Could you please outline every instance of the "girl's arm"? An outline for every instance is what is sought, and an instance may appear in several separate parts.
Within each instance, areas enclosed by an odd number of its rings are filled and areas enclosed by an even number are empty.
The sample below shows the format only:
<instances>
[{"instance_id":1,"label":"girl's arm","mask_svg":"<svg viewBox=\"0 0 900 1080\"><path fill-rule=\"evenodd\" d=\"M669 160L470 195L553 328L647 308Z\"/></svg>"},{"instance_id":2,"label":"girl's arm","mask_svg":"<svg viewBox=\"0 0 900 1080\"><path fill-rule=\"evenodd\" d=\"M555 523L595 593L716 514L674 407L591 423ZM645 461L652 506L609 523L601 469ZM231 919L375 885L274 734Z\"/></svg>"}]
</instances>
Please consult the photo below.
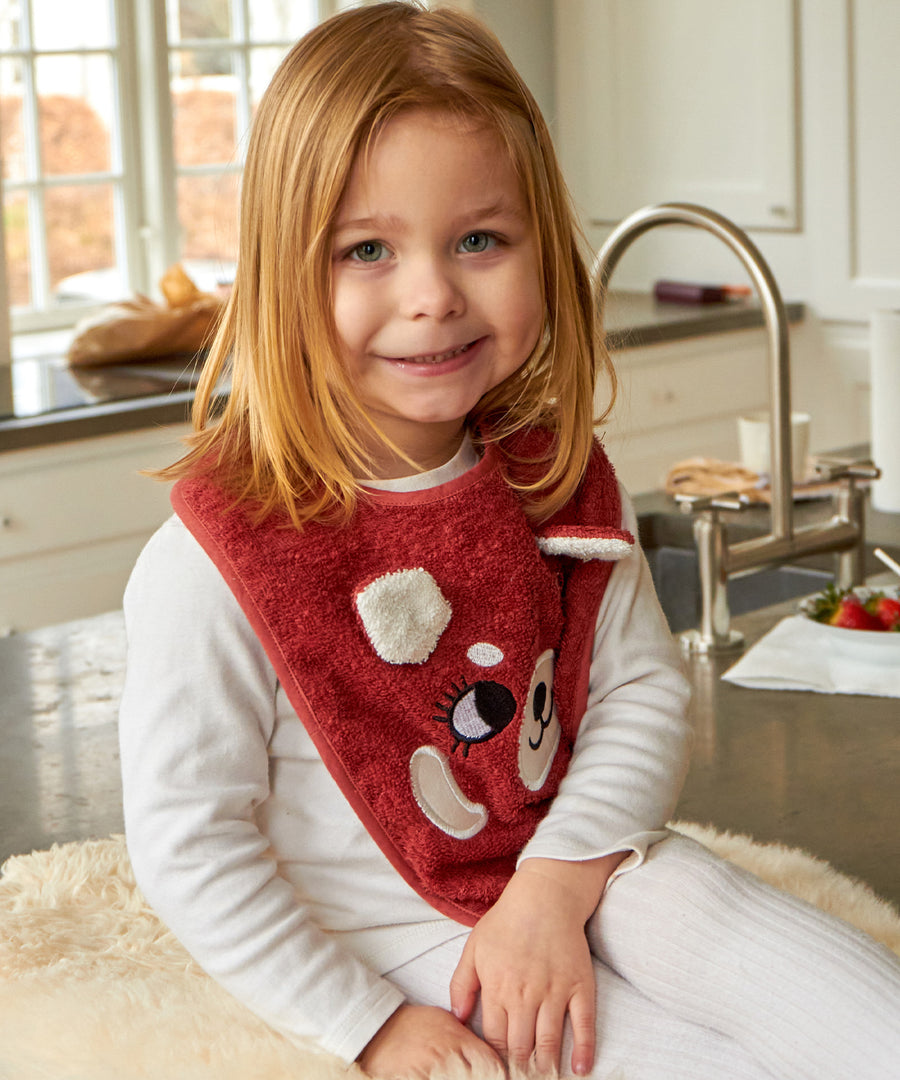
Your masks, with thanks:
<instances>
[{"instance_id":1,"label":"girl's arm","mask_svg":"<svg viewBox=\"0 0 900 1080\"><path fill-rule=\"evenodd\" d=\"M315 1038L325 1049L352 1061L404 999L401 993L312 924L294 887L279 874L274 853L255 823L254 812L269 793L267 744L274 726L275 679L262 650L220 575L175 518L157 533L140 558L126 592L125 608L129 645L127 677L120 713L120 738L127 839L137 881L155 910L199 963L214 978L264 1020L290 1036Z\"/></svg>"},{"instance_id":2,"label":"girl's arm","mask_svg":"<svg viewBox=\"0 0 900 1080\"><path fill-rule=\"evenodd\" d=\"M691 735L685 715L689 688L682 674L679 655L657 601L644 556L638 549L614 568L597 619L588 703L568 771L550 810L520 857L519 868L498 901L473 930L451 984L451 1000L457 1016L468 1018L480 990L486 1040L508 1060L523 1066L535 1049L539 1068L558 1067L564 1019L569 1014L574 1034L572 1069L579 1076L589 1072L593 1063L596 1001L592 962L583 926L599 902L610 878L627 860L636 866L674 810L688 764ZM637 535L633 511L623 492L623 526Z\"/></svg>"},{"instance_id":3,"label":"girl's arm","mask_svg":"<svg viewBox=\"0 0 900 1080\"><path fill-rule=\"evenodd\" d=\"M650 843L664 836L663 828L674 811L688 767L692 734L686 713L691 689L683 672L680 653L661 610L643 552L636 546L630 556L615 565L597 617L587 707L580 725L570 765L551 808L520 856L519 862L538 857L578 861L622 852L633 853L627 866L638 865ZM623 527L637 536L637 525L632 504L623 490Z\"/></svg>"}]
</instances>

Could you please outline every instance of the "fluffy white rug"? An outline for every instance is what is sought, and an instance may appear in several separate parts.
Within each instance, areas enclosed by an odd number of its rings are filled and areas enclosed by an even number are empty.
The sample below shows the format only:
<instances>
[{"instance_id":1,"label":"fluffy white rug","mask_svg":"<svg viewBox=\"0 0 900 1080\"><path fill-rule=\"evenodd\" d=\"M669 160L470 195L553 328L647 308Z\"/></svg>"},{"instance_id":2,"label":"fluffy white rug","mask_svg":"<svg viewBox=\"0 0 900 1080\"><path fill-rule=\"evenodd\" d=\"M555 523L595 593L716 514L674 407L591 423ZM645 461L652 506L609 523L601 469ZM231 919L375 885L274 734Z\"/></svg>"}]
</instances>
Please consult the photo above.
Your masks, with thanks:
<instances>
[{"instance_id":1,"label":"fluffy white rug","mask_svg":"<svg viewBox=\"0 0 900 1080\"><path fill-rule=\"evenodd\" d=\"M122 837L68 844L6 861L0 881L0 1080L338 1080L362 1080L364 1073L308 1046L297 1046L265 1026L207 977L157 919L135 886ZM855 924L900 954L900 913L865 886L838 873L825 862L794 850L679 822L675 827L759 876ZM453 1068L446 1070L444 1080L453 1080Z\"/></svg>"}]
</instances>

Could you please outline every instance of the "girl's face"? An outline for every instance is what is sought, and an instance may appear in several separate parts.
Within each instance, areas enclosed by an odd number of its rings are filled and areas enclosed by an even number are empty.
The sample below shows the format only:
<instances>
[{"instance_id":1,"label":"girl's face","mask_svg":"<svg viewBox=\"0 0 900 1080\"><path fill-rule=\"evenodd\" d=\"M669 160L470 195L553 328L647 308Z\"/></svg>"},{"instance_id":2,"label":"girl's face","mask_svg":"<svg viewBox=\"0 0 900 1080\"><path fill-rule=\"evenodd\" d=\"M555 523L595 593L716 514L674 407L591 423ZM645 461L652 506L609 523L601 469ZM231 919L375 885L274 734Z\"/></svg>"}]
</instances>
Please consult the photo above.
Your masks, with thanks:
<instances>
[{"instance_id":1,"label":"girl's face","mask_svg":"<svg viewBox=\"0 0 900 1080\"><path fill-rule=\"evenodd\" d=\"M334 314L349 370L364 402L383 431L418 464L430 468L448 459L459 443L466 417L483 395L518 370L535 348L543 327L544 309L534 230L518 180L497 135L440 113L419 109L396 117L381 132L368 156L357 161L337 215L333 243ZM397 475L405 470L383 454L377 465L381 475Z\"/></svg>"}]
</instances>

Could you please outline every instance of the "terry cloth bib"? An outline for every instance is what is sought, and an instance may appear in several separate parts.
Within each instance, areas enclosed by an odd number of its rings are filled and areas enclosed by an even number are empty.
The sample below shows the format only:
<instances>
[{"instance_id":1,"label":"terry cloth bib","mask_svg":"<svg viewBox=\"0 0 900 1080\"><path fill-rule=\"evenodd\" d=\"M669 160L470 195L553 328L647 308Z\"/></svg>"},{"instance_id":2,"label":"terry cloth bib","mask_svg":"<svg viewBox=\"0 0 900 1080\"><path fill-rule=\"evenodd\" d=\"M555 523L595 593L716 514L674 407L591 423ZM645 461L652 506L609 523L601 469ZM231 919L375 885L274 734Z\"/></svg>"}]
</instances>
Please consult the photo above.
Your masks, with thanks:
<instances>
[{"instance_id":1,"label":"terry cloth bib","mask_svg":"<svg viewBox=\"0 0 900 1080\"><path fill-rule=\"evenodd\" d=\"M455 480L421 492L366 491L349 525L309 524L299 531L277 514L256 525L216 484L204 479L180 481L173 490L173 506L228 582L258 636L291 702L340 788L386 856L409 884L437 910L470 926L495 902L514 870L517 857L545 814L567 767L586 700L595 618L614 561L631 551L633 537L620 529L621 507L613 469L597 444L578 494L550 520L534 531L505 477L514 468L524 472L547 444L547 434L534 432L504 443L505 454L490 443L479 465Z\"/></svg>"}]
</instances>

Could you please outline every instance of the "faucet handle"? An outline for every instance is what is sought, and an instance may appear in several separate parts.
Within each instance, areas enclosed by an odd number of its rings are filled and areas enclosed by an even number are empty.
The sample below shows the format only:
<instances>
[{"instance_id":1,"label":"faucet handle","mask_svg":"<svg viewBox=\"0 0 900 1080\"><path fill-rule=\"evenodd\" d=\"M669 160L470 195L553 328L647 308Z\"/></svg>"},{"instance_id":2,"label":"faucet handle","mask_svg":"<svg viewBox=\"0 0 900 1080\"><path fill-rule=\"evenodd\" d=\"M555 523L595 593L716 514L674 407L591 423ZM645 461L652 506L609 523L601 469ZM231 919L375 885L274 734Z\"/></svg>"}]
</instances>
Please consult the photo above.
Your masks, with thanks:
<instances>
[{"instance_id":1,"label":"faucet handle","mask_svg":"<svg viewBox=\"0 0 900 1080\"><path fill-rule=\"evenodd\" d=\"M817 479L828 482L847 479L851 482L863 479L878 479L881 475L881 469L869 459L861 459L853 461L820 457L814 460L814 465Z\"/></svg>"},{"instance_id":2,"label":"faucet handle","mask_svg":"<svg viewBox=\"0 0 900 1080\"><path fill-rule=\"evenodd\" d=\"M731 491L710 495L677 493L674 497L682 513L689 514L705 511L729 510L734 511L740 511L750 504L750 500L746 494L738 491Z\"/></svg>"}]
</instances>

